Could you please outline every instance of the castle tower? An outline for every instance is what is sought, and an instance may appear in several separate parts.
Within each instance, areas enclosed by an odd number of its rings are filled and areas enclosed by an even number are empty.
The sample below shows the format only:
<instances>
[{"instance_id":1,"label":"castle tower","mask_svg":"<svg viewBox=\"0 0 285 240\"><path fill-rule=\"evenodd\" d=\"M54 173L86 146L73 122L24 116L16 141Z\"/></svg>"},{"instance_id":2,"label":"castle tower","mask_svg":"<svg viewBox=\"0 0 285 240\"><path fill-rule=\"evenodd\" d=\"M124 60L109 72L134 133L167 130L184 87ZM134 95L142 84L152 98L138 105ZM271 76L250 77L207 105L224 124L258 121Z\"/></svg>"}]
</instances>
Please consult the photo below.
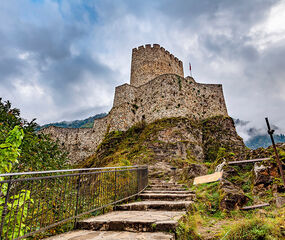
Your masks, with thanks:
<instances>
[{"instance_id":1,"label":"castle tower","mask_svg":"<svg viewBox=\"0 0 285 240\"><path fill-rule=\"evenodd\" d=\"M130 85L137 87L142 85L148 82L158 76L164 74L176 74L182 77L184 77L183 67L183 63L179 59L175 57L158 44L153 44L153 48L150 43L145 45L146 46L141 46L132 50L131 75L130 81Z\"/></svg>"}]
</instances>

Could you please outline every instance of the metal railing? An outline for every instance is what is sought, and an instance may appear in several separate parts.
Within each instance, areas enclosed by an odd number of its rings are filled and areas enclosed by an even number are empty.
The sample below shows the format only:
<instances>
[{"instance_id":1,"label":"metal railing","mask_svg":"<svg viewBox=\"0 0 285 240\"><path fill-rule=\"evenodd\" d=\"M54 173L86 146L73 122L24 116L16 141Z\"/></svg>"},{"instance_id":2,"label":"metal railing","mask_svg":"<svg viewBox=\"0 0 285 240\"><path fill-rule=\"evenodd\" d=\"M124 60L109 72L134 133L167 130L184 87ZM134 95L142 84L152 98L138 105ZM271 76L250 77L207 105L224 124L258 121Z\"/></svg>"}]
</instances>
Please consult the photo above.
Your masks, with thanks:
<instances>
[{"instance_id":1,"label":"metal railing","mask_svg":"<svg viewBox=\"0 0 285 240\"><path fill-rule=\"evenodd\" d=\"M22 239L27 237L72 220L76 222L79 217L116 204L122 201L135 196L145 189L148 183L148 170L147 166L130 166L126 167L93 168L85 169L77 169L50 171L1 174L0 179L0 239Z\"/></svg>"}]
</instances>

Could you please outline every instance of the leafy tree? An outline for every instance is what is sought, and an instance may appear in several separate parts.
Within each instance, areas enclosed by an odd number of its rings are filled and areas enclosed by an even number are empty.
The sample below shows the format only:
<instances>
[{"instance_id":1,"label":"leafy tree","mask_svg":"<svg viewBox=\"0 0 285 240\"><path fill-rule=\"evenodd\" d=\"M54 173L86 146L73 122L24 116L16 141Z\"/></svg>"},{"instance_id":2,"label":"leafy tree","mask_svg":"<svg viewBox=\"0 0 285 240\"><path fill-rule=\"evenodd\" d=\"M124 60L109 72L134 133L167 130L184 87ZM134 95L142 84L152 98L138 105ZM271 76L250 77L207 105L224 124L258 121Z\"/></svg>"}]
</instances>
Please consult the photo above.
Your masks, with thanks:
<instances>
[{"instance_id":1,"label":"leafy tree","mask_svg":"<svg viewBox=\"0 0 285 240\"><path fill-rule=\"evenodd\" d=\"M10 201L7 202L6 211L3 216L6 195L8 194L8 184L2 182L0 190L0 211L1 221L3 220L4 226L3 224L2 236L6 236L10 239L14 239L15 234L24 235L24 228L27 227L24 222L27 216L28 201L29 202L33 203L33 199L30 198L30 191L22 189L19 193L12 196L10 196ZM18 158L20 155L20 146L22 142L24 135L24 131L18 126L14 126L13 130L9 131L8 135L4 143L0 144L0 174L9 173L12 169L13 164L18 163ZM0 181L4 180L4 177L0 177ZM11 202L18 202L17 206ZM9 223L12 221L12 224Z\"/></svg>"},{"instance_id":2,"label":"leafy tree","mask_svg":"<svg viewBox=\"0 0 285 240\"><path fill-rule=\"evenodd\" d=\"M21 150L21 154L19 157L19 161L17 161L13 164L12 169L13 172L29 171L33 171L50 170L57 169L68 168L66 153L59 147L58 143L51 140L48 136L41 133L36 132L37 125L34 118L31 122L27 121L20 116L20 110L16 108L12 108L10 101L3 102L0 97L0 144L4 144L9 133L16 126L21 126L24 136L22 142Z\"/></svg>"}]
</instances>

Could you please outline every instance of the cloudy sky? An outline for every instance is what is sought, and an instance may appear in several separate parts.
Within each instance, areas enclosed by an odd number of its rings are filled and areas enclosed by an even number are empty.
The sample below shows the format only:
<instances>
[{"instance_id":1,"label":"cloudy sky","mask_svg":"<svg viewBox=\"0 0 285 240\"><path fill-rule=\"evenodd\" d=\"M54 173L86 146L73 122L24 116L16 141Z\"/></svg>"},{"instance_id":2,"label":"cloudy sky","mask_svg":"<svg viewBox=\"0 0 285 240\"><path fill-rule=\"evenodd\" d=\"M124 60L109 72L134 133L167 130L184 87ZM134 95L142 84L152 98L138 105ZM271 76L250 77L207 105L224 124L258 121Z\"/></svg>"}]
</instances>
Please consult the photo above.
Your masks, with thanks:
<instances>
[{"instance_id":1,"label":"cloudy sky","mask_svg":"<svg viewBox=\"0 0 285 240\"><path fill-rule=\"evenodd\" d=\"M29 120L36 117L39 124L64 120L81 119L102 112L108 112L111 108L115 86L129 82L130 72L131 48L148 43L158 43L184 62L185 76L189 75L188 65L191 60L193 75L197 82L210 83L222 83L229 113L232 117L250 121L261 127L267 115L273 123L285 129L285 1L271 0L156 0L146 0L142 1L132 0L0 0L0 96L5 100L10 100L14 106L20 108L23 116Z\"/></svg>"}]
</instances>

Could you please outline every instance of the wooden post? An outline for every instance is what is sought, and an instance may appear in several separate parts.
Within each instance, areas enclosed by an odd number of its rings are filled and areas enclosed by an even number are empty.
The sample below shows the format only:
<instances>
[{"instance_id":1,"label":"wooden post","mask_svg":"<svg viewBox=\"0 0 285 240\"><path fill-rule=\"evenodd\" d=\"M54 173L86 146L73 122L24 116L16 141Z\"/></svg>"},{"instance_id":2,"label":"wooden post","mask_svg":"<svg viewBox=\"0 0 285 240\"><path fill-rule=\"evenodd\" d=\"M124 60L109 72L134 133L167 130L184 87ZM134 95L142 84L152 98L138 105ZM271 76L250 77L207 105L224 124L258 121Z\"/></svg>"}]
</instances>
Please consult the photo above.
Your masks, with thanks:
<instances>
[{"instance_id":1,"label":"wooden post","mask_svg":"<svg viewBox=\"0 0 285 240\"><path fill-rule=\"evenodd\" d=\"M269 123L268 118L265 118L268 129L268 133L270 136L272 143L273 147L276 157L277 165L278 165L281 177L281 179L283 180L283 184L285 188L285 178L282 166L282 162L280 160L277 149L275 143L273 136L274 130L270 128L270 124Z\"/></svg>"}]
</instances>

